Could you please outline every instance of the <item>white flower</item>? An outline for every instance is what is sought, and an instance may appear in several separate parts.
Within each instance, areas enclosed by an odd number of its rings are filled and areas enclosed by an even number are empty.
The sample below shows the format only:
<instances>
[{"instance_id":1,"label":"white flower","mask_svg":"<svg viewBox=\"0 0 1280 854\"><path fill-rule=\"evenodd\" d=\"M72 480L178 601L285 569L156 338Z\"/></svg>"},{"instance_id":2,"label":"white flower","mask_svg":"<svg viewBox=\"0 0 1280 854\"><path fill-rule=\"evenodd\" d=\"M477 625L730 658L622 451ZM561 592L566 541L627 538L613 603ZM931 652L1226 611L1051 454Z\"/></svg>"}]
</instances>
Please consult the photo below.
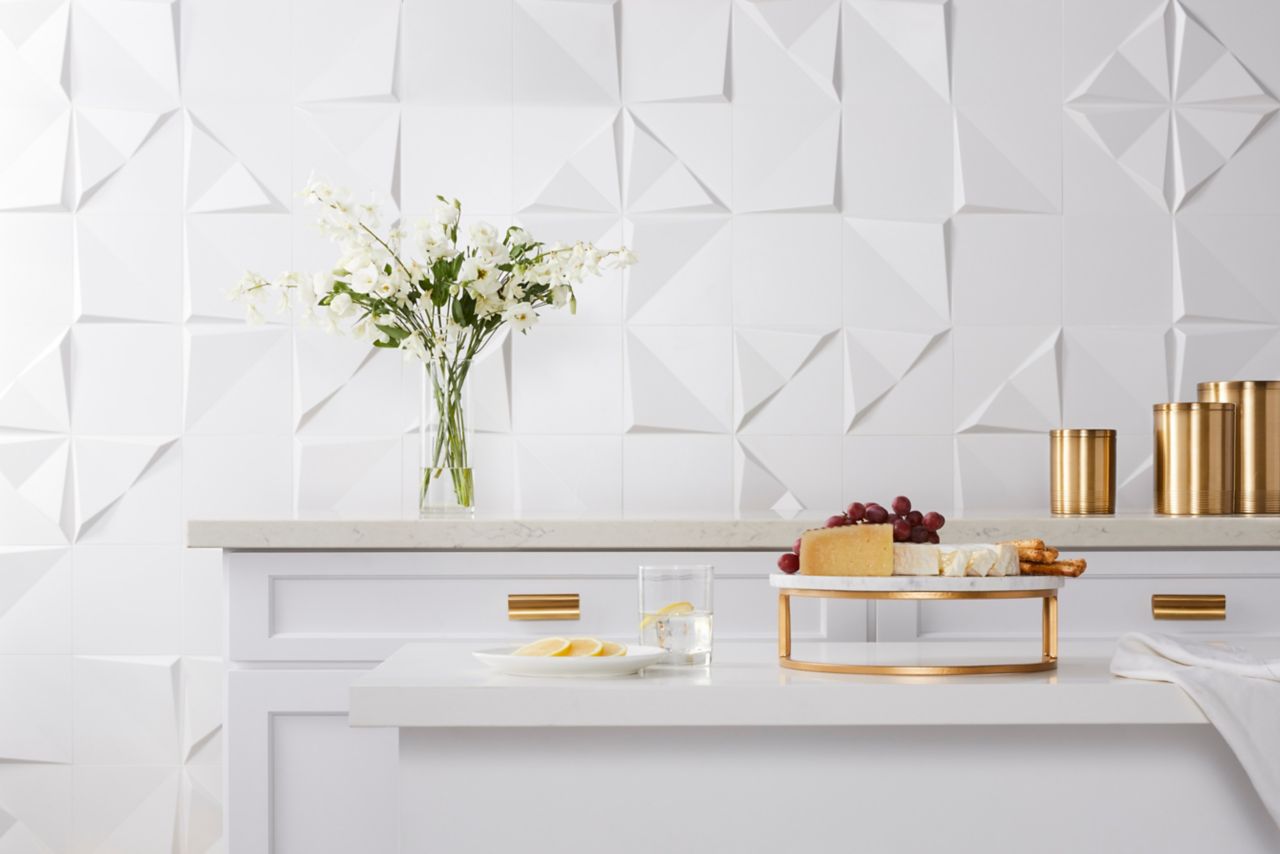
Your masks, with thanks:
<instances>
[{"instance_id":1,"label":"white flower","mask_svg":"<svg viewBox=\"0 0 1280 854\"><path fill-rule=\"evenodd\" d=\"M452 203L441 200L437 204L434 211L434 218L436 223L443 226L455 226L459 221L460 215L460 211L456 203Z\"/></svg>"},{"instance_id":2,"label":"white flower","mask_svg":"<svg viewBox=\"0 0 1280 854\"><path fill-rule=\"evenodd\" d=\"M534 240L531 236L525 229L518 227L514 227L507 232L507 243L512 246L519 246L531 244Z\"/></svg>"},{"instance_id":3,"label":"white flower","mask_svg":"<svg viewBox=\"0 0 1280 854\"><path fill-rule=\"evenodd\" d=\"M600 267L607 270L616 269L621 269L635 264L638 259L634 252L624 246L620 248L605 254L601 261Z\"/></svg>"},{"instance_id":4,"label":"white flower","mask_svg":"<svg viewBox=\"0 0 1280 854\"><path fill-rule=\"evenodd\" d=\"M313 173L309 178L307 183L300 194L309 202L314 203L328 204L335 197L335 193L332 187L326 183L316 180Z\"/></svg>"},{"instance_id":5,"label":"white flower","mask_svg":"<svg viewBox=\"0 0 1280 854\"><path fill-rule=\"evenodd\" d=\"M367 246L352 243L344 247L344 253L338 265L342 269L353 272L365 267L371 266L374 262L372 253Z\"/></svg>"},{"instance_id":6,"label":"white flower","mask_svg":"<svg viewBox=\"0 0 1280 854\"><path fill-rule=\"evenodd\" d=\"M406 351L406 360L415 357L421 360L425 360L427 354L425 344L421 332L415 332L403 339L400 347Z\"/></svg>"},{"instance_id":7,"label":"white flower","mask_svg":"<svg viewBox=\"0 0 1280 854\"><path fill-rule=\"evenodd\" d=\"M572 289L566 285L561 285L552 288L550 293L552 305L558 308L566 305L572 295Z\"/></svg>"},{"instance_id":8,"label":"white flower","mask_svg":"<svg viewBox=\"0 0 1280 854\"><path fill-rule=\"evenodd\" d=\"M246 307L246 322L250 325L260 325L264 323L264 317L254 304L250 303Z\"/></svg>"},{"instance_id":9,"label":"white flower","mask_svg":"<svg viewBox=\"0 0 1280 854\"><path fill-rule=\"evenodd\" d=\"M388 299L397 295L398 291L398 286L394 280L386 277L381 277L374 286L372 293L378 297L384 299Z\"/></svg>"},{"instance_id":10,"label":"white flower","mask_svg":"<svg viewBox=\"0 0 1280 854\"><path fill-rule=\"evenodd\" d=\"M468 231L470 243L477 248L490 249L497 242L497 231L491 224L478 220L470 225Z\"/></svg>"},{"instance_id":11,"label":"white flower","mask_svg":"<svg viewBox=\"0 0 1280 854\"><path fill-rule=\"evenodd\" d=\"M529 303L518 303L508 308L503 314L503 321L510 323L514 331L524 332L536 324L538 317Z\"/></svg>"},{"instance_id":12,"label":"white flower","mask_svg":"<svg viewBox=\"0 0 1280 854\"><path fill-rule=\"evenodd\" d=\"M312 278L312 287L315 299L318 301L328 295L332 290L334 279L332 273L315 273Z\"/></svg>"},{"instance_id":13,"label":"white flower","mask_svg":"<svg viewBox=\"0 0 1280 854\"><path fill-rule=\"evenodd\" d=\"M367 294L373 291L381 276L378 270L371 265L358 269L350 278L350 285L352 289L359 293Z\"/></svg>"},{"instance_id":14,"label":"white flower","mask_svg":"<svg viewBox=\"0 0 1280 854\"><path fill-rule=\"evenodd\" d=\"M478 317L483 318L503 312L504 304L496 294L475 294L475 310Z\"/></svg>"},{"instance_id":15,"label":"white flower","mask_svg":"<svg viewBox=\"0 0 1280 854\"><path fill-rule=\"evenodd\" d=\"M353 304L351 296L344 292L335 295L329 303L329 309L336 317L343 317L349 312Z\"/></svg>"},{"instance_id":16,"label":"white flower","mask_svg":"<svg viewBox=\"0 0 1280 854\"><path fill-rule=\"evenodd\" d=\"M440 258L451 257L455 251L454 245L442 225L434 224L422 229L419 239L422 251L428 261L433 261Z\"/></svg>"}]
</instances>

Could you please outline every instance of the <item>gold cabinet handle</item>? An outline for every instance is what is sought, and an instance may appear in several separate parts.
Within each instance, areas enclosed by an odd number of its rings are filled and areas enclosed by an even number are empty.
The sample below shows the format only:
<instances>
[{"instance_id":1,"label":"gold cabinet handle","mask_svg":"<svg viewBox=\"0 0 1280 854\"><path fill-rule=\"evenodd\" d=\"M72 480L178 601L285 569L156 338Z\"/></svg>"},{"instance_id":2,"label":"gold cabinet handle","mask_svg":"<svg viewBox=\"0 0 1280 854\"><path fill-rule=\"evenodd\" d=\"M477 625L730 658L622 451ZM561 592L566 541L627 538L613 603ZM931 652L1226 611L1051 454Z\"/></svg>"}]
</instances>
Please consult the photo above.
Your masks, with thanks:
<instances>
[{"instance_id":1,"label":"gold cabinet handle","mask_svg":"<svg viewBox=\"0 0 1280 854\"><path fill-rule=\"evenodd\" d=\"M576 592L567 594L508 594L508 616L510 620L578 620L580 616L580 597Z\"/></svg>"},{"instance_id":2,"label":"gold cabinet handle","mask_svg":"<svg viewBox=\"0 0 1280 854\"><path fill-rule=\"evenodd\" d=\"M1226 596L1221 594L1153 594L1151 604L1153 618L1157 620L1224 620L1226 616Z\"/></svg>"}]
</instances>

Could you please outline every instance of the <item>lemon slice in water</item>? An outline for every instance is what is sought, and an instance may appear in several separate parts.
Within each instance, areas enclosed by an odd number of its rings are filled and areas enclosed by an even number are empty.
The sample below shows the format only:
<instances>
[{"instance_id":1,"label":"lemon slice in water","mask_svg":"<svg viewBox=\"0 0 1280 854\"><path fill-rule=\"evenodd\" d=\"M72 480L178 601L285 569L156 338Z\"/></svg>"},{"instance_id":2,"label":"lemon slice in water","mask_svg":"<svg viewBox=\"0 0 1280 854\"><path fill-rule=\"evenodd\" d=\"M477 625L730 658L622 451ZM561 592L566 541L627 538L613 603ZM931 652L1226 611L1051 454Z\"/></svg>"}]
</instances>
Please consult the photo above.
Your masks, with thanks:
<instances>
[{"instance_id":1,"label":"lemon slice in water","mask_svg":"<svg viewBox=\"0 0 1280 854\"><path fill-rule=\"evenodd\" d=\"M688 614L694 611L693 605L687 601L680 601L668 604L655 613L649 614L644 617L640 624L642 630L652 624L658 617L676 614Z\"/></svg>"}]
</instances>

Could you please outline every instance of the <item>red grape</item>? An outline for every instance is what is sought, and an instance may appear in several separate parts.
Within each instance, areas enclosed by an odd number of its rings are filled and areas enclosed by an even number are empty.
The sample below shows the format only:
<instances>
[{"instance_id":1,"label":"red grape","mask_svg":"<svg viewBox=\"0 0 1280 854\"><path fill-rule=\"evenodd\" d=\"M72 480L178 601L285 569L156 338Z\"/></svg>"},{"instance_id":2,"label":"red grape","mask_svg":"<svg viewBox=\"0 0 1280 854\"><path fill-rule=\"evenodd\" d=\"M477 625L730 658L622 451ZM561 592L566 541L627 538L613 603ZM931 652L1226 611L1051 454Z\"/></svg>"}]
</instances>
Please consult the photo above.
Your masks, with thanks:
<instances>
[{"instance_id":1,"label":"red grape","mask_svg":"<svg viewBox=\"0 0 1280 854\"><path fill-rule=\"evenodd\" d=\"M945 523L945 519L942 514L931 511L923 517L923 525L927 530L935 532L942 528Z\"/></svg>"},{"instance_id":2,"label":"red grape","mask_svg":"<svg viewBox=\"0 0 1280 854\"><path fill-rule=\"evenodd\" d=\"M899 518L893 524L893 528L894 540L900 542L905 542L909 540L911 535L912 529L910 525L903 519Z\"/></svg>"},{"instance_id":3,"label":"red grape","mask_svg":"<svg viewBox=\"0 0 1280 854\"><path fill-rule=\"evenodd\" d=\"M923 524L923 514L917 510L911 510L906 515L906 517L913 527Z\"/></svg>"},{"instance_id":4,"label":"red grape","mask_svg":"<svg viewBox=\"0 0 1280 854\"><path fill-rule=\"evenodd\" d=\"M859 502L853 502L848 507L846 512L848 517L855 523L862 521L865 516L866 506Z\"/></svg>"},{"instance_id":5,"label":"red grape","mask_svg":"<svg viewBox=\"0 0 1280 854\"><path fill-rule=\"evenodd\" d=\"M928 542L931 544L936 545L940 544L940 537L936 531L929 531L928 534Z\"/></svg>"},{"instance_id":6,"label":"red grape","mask_svg":"<svg viewBox=\"0 0 1280 854\"><path fill-rule=\"evenodd\" d=\"M842 515L834 515L828 518L825 523L825 527L831 528L835 527L844 526L847 522L847 517L841 514Z\"/></svg>"},{"instance_id":7,"label":"red grape","mask_svg":"<svg viewBox=\"0 0 1280 854\"><path fill-rule=\"evenodd\" d=\"M800 553L802 538L797 538L794 543L793 548L793 554L799 555Z\"/></svg>"},{"instance_id":8,"label":"red grape","mask_svg":"<svg viewBox=\"0 0 1280 854\"><path fill-rule=\"evenodd\" d=\"M901 515L906 515L911 511L912 505L910 499L905 496L900 495L893 499L892 504L893 511Z\"/></svg>"},{"instance_id":9,"label":"red grape","mask_svg":"<svg viewBox=\"0 0 1280 854\"><path fill-rule=\"evenodd\" d=\"M910 536L911 541L915 543L923 543L927 541L929 532L922 526L916 526L911 529Z\"/></svg>"},{"instance_id":10,"label":"red grape","mask_svg":"<svg viewBox=\"0 0 1280 854\"><path fill-rule=\"evenodd\" d=\"M888 521L889 512L879 505L868 505L866 512L866 521L875 524L882 524Z\"/></svg>"},{"instance_id":11,"label":"red grape","mask_svg":"<svg viewBox=\"0 0 1280 854\"><path fill-rule=\"evenodd\" d=\"M789 574L793 574L798 571L800 563L798 555L794 553L786 553L779 557L777 563L779 569L783 572Z\"/></svg>"}]
</instances>

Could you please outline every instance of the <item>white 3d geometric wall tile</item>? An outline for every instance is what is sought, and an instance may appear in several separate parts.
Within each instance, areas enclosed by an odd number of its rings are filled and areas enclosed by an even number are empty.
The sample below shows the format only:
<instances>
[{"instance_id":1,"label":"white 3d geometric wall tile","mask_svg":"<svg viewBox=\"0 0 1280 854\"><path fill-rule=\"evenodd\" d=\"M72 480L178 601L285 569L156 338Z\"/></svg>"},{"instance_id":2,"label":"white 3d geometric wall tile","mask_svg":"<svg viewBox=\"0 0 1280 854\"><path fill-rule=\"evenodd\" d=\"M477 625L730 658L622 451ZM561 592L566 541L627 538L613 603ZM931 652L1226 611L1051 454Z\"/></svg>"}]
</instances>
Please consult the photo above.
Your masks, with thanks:
<instances>
[{"instance_id":1,"label":"white 3d geometric wall tile","mask_svg":"<svg viewBox=\"0 0 1280 854\"><path fill-rule=\"evenodd\" d=\"M496 514L599 516L823 515L848 500L904 493L947 514L1045 510L1048 428L1118 427L1120 507L1150 507L1150 404L1194 395L1199 380L1271 377L1280 361L1277 219L1280 215L1280 11L1269 6L1174 0L1106 4L1081 0L382 0L358 4L336 0L43 0L0 6L0 479L0 686L0 785L0 851L220 851L220 565L216 554L181 550L187 518L412 515L416 506L421 367L327 334L293 311L252 329L225 295L243 271L325 270L335 256L296 194L313 172L382 202L387 218L428 216L439 192L502 228L517 223L544 239L631 245L641 263L580 288L578 314L548 314L529 335L504 335L473 366L474 456L480 510Z\"/></svg>"}]
</instances>

